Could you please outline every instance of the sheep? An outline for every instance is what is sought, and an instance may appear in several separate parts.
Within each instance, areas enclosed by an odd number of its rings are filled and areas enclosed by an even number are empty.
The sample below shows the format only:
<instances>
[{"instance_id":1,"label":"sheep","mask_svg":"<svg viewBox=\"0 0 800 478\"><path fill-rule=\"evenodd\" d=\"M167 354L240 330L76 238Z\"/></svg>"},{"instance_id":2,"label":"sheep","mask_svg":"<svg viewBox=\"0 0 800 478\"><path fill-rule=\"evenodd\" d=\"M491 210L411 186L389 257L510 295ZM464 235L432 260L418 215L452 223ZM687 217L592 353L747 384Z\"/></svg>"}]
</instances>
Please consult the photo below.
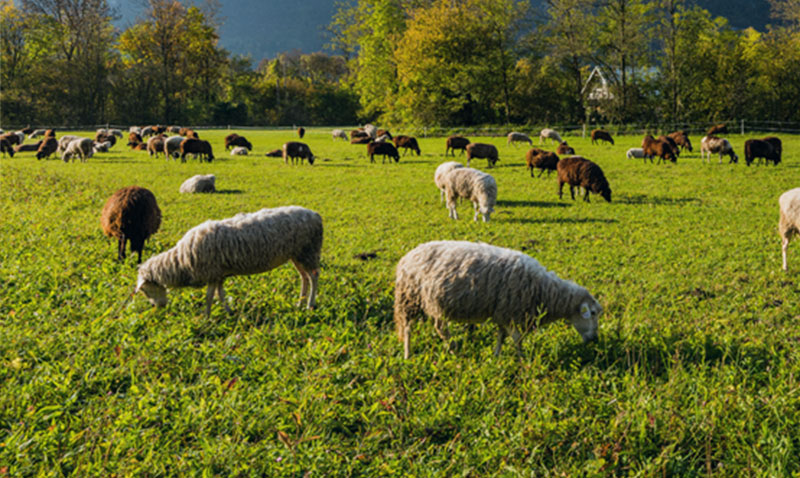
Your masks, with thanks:
<instances>
[{"instance_id":1,"label":"sheep","mask_svg":"<svg viewBox=\"0 0 800 478\"><path fill-rule=\"evenodd\" d=\"M408 151L409 149L416 152L418 156L422 155L416 138L403 135L394 137L393 141L397 149L404 148L404 156Z\"/></svg>"},{"instance_id":2,"label":"sheep","mask_svg":"<svg viewBox=\"0 0 800 478\"><path fill-rule=\"evenodd\" d=\"M244 137L234 133L229 135L225 139L225 149L227 150L233 148L231 147L239 146L247 148L248 150L252 150L252 144Z\"/></svg>"},{"instance_id":3,"label":"sheep","mask_svg":"<svg viewBox=\"0 0 800 478\"><path fill-rule=\"evenodd\" d=\"M12 145L7 138L4 136L0 138L0 152L2 152L3 156L7 153L12 159L15 153Z\"/></svg>"},{"instance_id":4,"label":"sheep","mask_svg":"<svg viewBox=\"0 0 800 478\"><path fill-rule=\"evenodd\" d=\"M183 141L188 138L179 135L177 136L173 136L165 139L163 147L166 159L173 159L177 158L180 154L180 146Z\"/></svg>"},{"instance_id":5,"label":"sheep","mask_svg":"<svg viewBox=\"0 0 800 478\"><path fill-rule=\"evenodd\" d=\"M363 130L369 137L374 138L378 136L377 132L379 132L377 128L371 124L366 124L363 128Z\"/></svg>"},{"instance_id":6,"label":"sheep","mask_svg":"<svg viewBox=\"0 0 800 478\"><path fill-rule=\"evenodd\" d=\"M134 148L139 144L143 143L143 138L140 133L134 132L129 132L129 140L127 144L128 147Z\"/></svg>"},{"instance_id":7,"label":"sheep","mask_svg":"<svg viewBox=\"0 0 800 478\"><path fill-rule=\"evenodd\" d=\"M549 128L541 129L539 140L540 138L540 144L547 143L547 139L551 139L561 144L563 141L558 132L554 130Z\"/></svg>"},{"instance_id":8,"label":"sheep","mask_svg":"<svg viewBox=\"0 0 800 478\"><path fill-rule=\"evenodd\" d=\"M10 133L6 133L1 137L4 139L8 142L10 146L18 145L23 143L24 137L20 138L20 135L14 132L8 132Z\"/></svg>"},{"instance_id":9,"label":"sheep","mask_svg":"<svg viewBox=\"0 0 800 478\"><path fill-rule=\"evenodd\" d=\"M110 146L108 147L113 147L116 143L116 137L110 133L104 132L98 132L95 137L94 141L97 143L102 143L109 142Z\"/></svg>"},{"instance_id":10,"label":"sheep","mask_svg":"<svg viewBox=\"0 0 800 478\"><path fill-rule=\"evenodd\" d=\"M45 137L40 146L37 152L36 156L38 160L49 158L52 154L56 152L58 148L58 141L53 137Z\"/></svg>"},{"instance_id":11,"label":"sheep","mask_svg":"<svg viewBox=\"0 0 800 478\"><path fill-rule=\"evenodd\" d=\"M730 158L729 163L738 163L738 157L735 153L730 142L726 139L713 136L704 136L701 141L701 156L704 162L707 160L710 164L710 159L711 153L719 153L719 164L722 164L722 156L726 153Z\"/></svg>"},{"instance_id":12,"label":"sheep","mask_svg":"<svg viewBox=\"0 0 800 478\"><path fill-rule=\"evenodd\" d=\"M444 179L445 175L454 169L465 167L460 163L452 161L440 164L435 171L434 178L434 182L436 186L440 191L440 201L443 202L445 197L445 184Z\"/></svg>"},{"instance_id":13,"label":"sheep","mask_svg":"<svg viewBox=\"0 0 800 478\"><path fill-rule=\"evenodd\" d=\"M780 162L782 155L782 144L781 140L777 137L772 136L770 137L766 137L761 140L770 143L773 147L776 154L777 154L778 162Z\"/></svg>"},{"instance_id":14,"label":"sheep","mask_svg":"<svg viewBox=\"0 0 800 478\"><path fill-rule=\"evenodd\" d=\"M290 159L293 165L296 161L302 164L303 159L307 159L310 166L314 164L315 157L306 143L292 141L284 144L282 148L283 158L285 164L288 164Z\"/></svg>"},{"instance_id":15,"label":"sheep","mask_svg":"<svg viewBox=\"0 0 800 478\"><path fill-rule=\"evenodd\" d=\"M194 155L199 155L201 159L205 159L209 162L213 161L214 157L211 145L208 141L191 138L185 138L180 144L181 157L181 162L185 162L186 155L190 153Z\"/></svg>"},{"instance_id":16,"label":"sheep","mask_svg":"<svg viewBox=\"0 0 800 478\"><path fill-rule=\"evenodd\" d=\"M358 138L367 138L371 139L371 136L365 131L361 129L356 129L358 130L351 130L349 135L351 140Z\"/></svg>"},{"instance_id":17,"label":"sheep","mask_svg":"<svg viewBox=\"0 0 800 478\"><path fill-rule=\"evenodd\" d=\"M657 140L668 144L672 151L674 158L678 157L680 153L677 142L672 138L668 136L662 135L657 138Z\"/></svg>"},{"instance_id":18,"label":"sheep","mask_svg":"<svg viewBox=\"0 0 800 478\"><path fill-rule=\"evenodd\" d=\"M272 157L282 157L283 155L283 150L281 149L275 149L265 153L265 156Z\"/></svg>"},{"instance_id":19,"label":"sheep","mask_svg":"<svg viewBox=\"0 0 800 478\"><path fill-rule=\"evenodd\" d=\"M681 131L677 131L669 134L668 136L673 139L678 146L682 149L691 152L693 151L693 149L687 133L682 130Z\"/></svg>"},{"instance_id":20,"label":"sheep","mask_svg":"<svg viewBox=\"0 0 800 478\"><path fill-rule=\"evenodd\" d=\"M24 137L30 134L35 130L29 126L31 125L29 125L24 128L16 132L22 134L22 138L24 141Z\"/></svg>"},{"instance_id":21,"label":"sheep","mask_svg":"<svg viewBox=\"0 0 800 478\"><path fill-rule=\"evenodd\" d=\"M588 290L549 271L533 258L521 252L488 244L463 241L435 241L421 244L409 252L399 261L396 269L394 315L397 337L403 342L404 360L410 357L410 334L412 325L425 316L431 317L437 334L447 343L450 337L446 322L477 324L491 320L498 328L497 340L493 353L499 357L506 335L511 335L518 355L522 354L521 343L525 333L533 328L563 319L567 319L586 343L596 341L598 337L598 320L604 309Z\"/></svg>"},{"instance_id":22,"label":"sheep","mask_svg":"<svg viewBox=\"0 0 800 478\"><path fill-rule=\"evenodd\" d=\"M665 162L669 160L673 162L677 161L673 150L669 143L661 138L657 140L651 135L646 135L642 142L642 148L644 152L644 163L648 158L652 162L654 155L659 157L658 165L663 161Z\"/></svg>"},{"instance_id":23,"label":"sheep","mask_svg":"<svg viewBox=\"0 0 800 478\"><path fill-rule=\"evenodd\" d=\"M489 222L491 214L494 210L497 196L497 185L495 179L490 175L475 169L467 168L455 168L444 175L443 180L445 188L446 200L450 218L457 220L458 216L456 209L456 199L465 198L473 203L474 211L473 221L477 221L480 213L484 222Z\"/></svg>"},{"instance_id":24,"label":"sheep","mask_svg":"<svg viewBox=\"0 0 800 478\"><path fill-rule=\"evenodd\" d=\"M57 153L60 154L64 152L71 141L78 139L83 139L78 136L72 135L64 135L58 140L58 144Z\"/></svg>"},{"instance_id":25,"label":"sheep","mask_svg":"<svg viewBox=\"0 0 800 478\"><path fill-rule=\"evenodd\" d=\"M487 159L489 168L493 167L499 159L497 149L494 145L481 143L471 143L466 146L467 158L467 166L469 167L472 158L483 158Z\"/></svg>"},{"instance_id":26,"label":"sheep","mask_svg":"<svg viewBox=\"0 0 800 478\"><path fill-rule=\"evenodd\" d=\"M706 134L706 136L714 136L718 134L728 134L727 124L719 124L711 126Z\"/></svg>"},{"instance_id":27,"label":"sheep","mask_svg":"<svg viewBox=\"0 0 800 478\"><path fill-rule=\"evenodd\" d=\"M107 130L107 134L117 137L121 139L123 136L123 134L121 130L120 129L112 128Z\"/></svg>"},{"instance_id":28,"label":"sheep","mask_svg":"<svg viewBox=\"0 0 800 478\"><path fill-rule=\"evenodd\" d=\"M335 140L338 138L342 139L346 141L348 140L348 138L347 134L344 130L340 129L333 129L331 135L332 133L332 139Z\"/></svg>"},{"instance_id":29,"label":"sheep","mask_svg":"<svg viewBox=\"0 0 800 478\"><path fill-rule=\"evenodd\" d=\"M393 137L389 131L385 129L378 129L375 134L376 137L386 136L388 140L393 140Z\"/></svg>"},{"instance_id":30,"label":"sheep","mask_svg":"<svg viewBox=\"0 0 800 478\"><path fill-rule=\"evenodd\" d=\"M780 154L780 149L776 150L775 146L770 141L755 139L750 139L745 142L744 148L745 150L745 157L746 165L749 166L757 158L764 158L765 164L770 161L773 161L775 166L781 161Z\"/></svg>"},{"instance_id":31,"label":"sheep","mask_svg":"<svg viewBox=\"0 0 800 478\"><path fill-rule=\"evenodd\" d=\"M562 198L563 184L568 183L572 199L575 200L574 189L575 186L584 188L585 192L584 201L589 202L589 193L592 192L601 195L607 202L611 202L611 190L601 168L593 162L579 156L574 156L561 159L557 166L559 185L558 194L560 199Z\"/></svg>"},{"instance_id":32,"label":"sheep","mask_svg":"<svg viewBox=\"0 0 800 478\"><path fill-rule=\"evenodd\" d=\"M183 182L179 190L180 193L209 193L216 192L215 185L215 175L210 174L208 175L196 175Z\"/></svg>"},{"instance_id":33,"label":"sheep","mask_svg":"<svg viewBox=\"0 0 800 478\"><path fill-rule=\"evenodd\" d=\"M143 129L137 126L131 126L128 131L130 132L128 133L134 133L141 136L142 130Z\"/></svg>"},{"instance_id":34,"label":"sheep","mask_svg":"<svg viewBox=\"0 0 800 478\"><path fill-rule=\"evenodd\" d=\"M56 138L55 129L47 129L45 132L44 137L47 138L51 138L49 137Z\"/></svg>"},{"instance_id":35,"label":"sheep","mask_svg":"<svg viewBox=\"0 0 800 478\"><path fill-rule=\"evenodd\" d=\"M559 145L556 151L557 155L575 155L575 149L568 145L566 141L562 141Z\"/></svg>"},{"instance_id":36,"label":"sheep","mask_svg":"<svg viewBox=\"0 0 800 478\"><path fill-rule=\"evenodd\" d=\"M784 271L788 270L787 259L788 244L794 235L800 234L800 188L796 188L787 191L782 194L779 199L780 214L779 227L779 232L782 239L782 268Z\"/></svg>"},{"instance_id":37,"label":"sheep","mask_svg":"<svg viewBox=\"0 0 800 478\"><path fill-rule=\"evenodd\" d=\"M71 141L67 146L62 154L62 160L65 162L73 160L76 155L80 157L82 163L84 162L93 155L93 150L94 142L89 138L79 138Z\"/></svg>"},{"instance_id":38,"label":"sheep","mask_svg":"<svg viewBox=\"0 0 800 478\"><path fill-rule=\"evenodd\" d=\"M15 153L26 152L37 152L42 142L43 141L39 141L35 143L23 144L17 145L13 147Z\"/></svg>"},{"instance_id":39,"label":"sheep","mask_svg":"<svg viewBox=\"0 0 800 478\"><path fill-rule=\"evenodd\" d=\"M108 153L111 146L111 142L107 141L100 143L96 142L93 142L93 152L96 153Z\"/></svg>"},{"instance_id":40,"label":"sheep","mask_svg":"<svg viewBox=\"0 0 800 478\"><path fill-rule=\"evenodd\" d=\"M243 155L248 155L248 151L249 151L246 147L242 146L236 146L231 150L231 154L232 156Z\"/></svg>"},{"instance_id":41,"label":"sheep","mask_svg":"<svg viewBox=\"0 0 800 478\"><path fill-rule=\"evenodd\" d=\"M228 219L207 221L189 230L173 248L149 259L139 267L136 291L142 291L154 306L163 307L167 302L167 288L207 285L205 317L210 317L211 306L215 292L229 313L230 309L225 300L223 281L230 276L254 274L269 271L291 260L302 279L300 303L307 297L306 305L309 309L315 307L317 291L323 231L322 218L318 213L298 206L289 206L270 209L265 209L252 213L241 213Z\"/></svg>"},{"instance_id":42,"label":"sheep","mask_svg":"<svg viewBox=\"0 0 800 478\"><path fill-rule=\"evenodd\" d=\"M40 136L44 136L47 130L45 129L37 129L28 135L28 139L32 139L36 138Z\"/></svg>"},{"instance_id":43,"label":"sheep","mask_svg":"<svg viewBox=\"0 0 800 478\"><path fill-rule=\"evenodd\" d=\"M367 145L367 154L370 158L370 162L374 164L374 155L382 155L382 164L385 163L387 156L394 159L396 163L401 159L399 153L394 145L390 143L380 142L372 142Z\"/></svg>"},{"instance_id":44,"label":"sheep","mask_svg":"<svg viewBox=\"0 0 800 478\"><path fill-rule=\"evenodd\" d=\"M626 153L626 159L641 158L645 158L644 149L642 148L630 148Z\"/></svg>"},{"instance_id":45,"label":"sheep","mask_svg":"<svg viewBox=\"0 0 800 478\"><path fill-rule=\"evenodd\" d=\"M546 170L548 179L551 171L556 171L559 158L555 153L541 150L542 149L534 148L527 152L526 159L527 168L529 169L531 177L534 177L533 171L535 167L541 170L539 176L540 178Z\"/></svg>"},{"instance_id":46,"label":"sheep","mask_svg":"<svg viewBox=\"0 0 800 478\"><path fill-rule=\"evenodd\" d=\"M470 139L460 136L456 135L452 135L447 138L446 143L446 150L445 157L449 153L454 156L454 151L457 149L461 150L462 154L466 149L467 145L471 143Z\"/></svg>"},{"instance_id":47,"label":"sheep","mask_svg":"<svg viewBox=\"0 0 800 478\"><path fill-rule=\"evenodd\" d=\"M121 262L126 256L126 241L130 241L130 251L138 253L138 263L141 264L143 247L146 240L159 230L161 222L161 211L152 192L144 188L134 185L117 190L107 201L101 213L101 224L104 235L118 239L118 258Z\"/></svg>"},{"instance_id":48,"label":"sheep","mask_svg":"<svg viewBox=\"0 0 800 478\"><path fill-rule=\"evenodd\" d=\"M298 137L301 139L304 137L305 133L305 129L302 127L298 127L297 130Z\"/></svg>"},{"instance_id":49,"label":"sheep","mask_svg":"<svg viewBox=\"0 0 800 478\"><path fill-rule=\"evenodd\" d=\"M144 128L143 128L139 134L143 137L151 136L155 134L156 134L156 127L154 126L149 126Z\"/></svg>"},{"instance_id":50,"label":"sheep","mask_svg":"<svg viewBox=\"0 0 800 478\"><path fill-rule=\"evenodd\" d=\"M169 126L167 129L168 132L174 134L179 134L181 130L181 127L177 126Z\"/></svg>"},{"instance_id":51,"label":"sheep","mask_svg":"<svg viewBox=\"0 0 800 478\"><path fill-rule=\"evenodd\" d=\"M611 135L608 131L596 129L591 132L591 143L594 144L598 143L601 140L606 142L610 142L614 146L614 141Z\"/></svg>"},{"instance_id":52,"label":"sheep","mask_svg":"<svg viewBox=\"0 0 800 478\"><path fill-rule=\"evenodd\" d=\"M162 135L157 135L150 138L147 143L147 151L151 157L155 156L157 158L159 153L164 153L166 159L165 146L165 142L168 136Z\"/></svg>"},{"instance_id":53,"label":"sheep","mask_svg":"<svg viewBox=\"0 0 800 478\"><path fill-rule=\"evenodd\" d=\"M350 144L369 144L373 142L372 138L367 136L363 136L365 137L359 137L353 138L350 140Z\"/></svg>"},{"instance_id":54,"label":"sheep","mask_svg":"<svg viewBox=\"0 0 800 478\"><path fill-rule=\"evenodd\" d=\"M529 136L523 133L515 132L510 132L507 136L507 144L514 144L518 142L526 142L529 144L533 144Z\"/></svg>"},{"instance_id":55,"label":"sheep","mask_svg":"<svg viewBox=\"0 0 800 478\"><path fill-rule=\"evenodd\" d=\"M379 143L387 142L388 141L392 139L389 135L383 134L385 135L380 135L374 139L374 142Z\"/></svg>"}]
</instances>

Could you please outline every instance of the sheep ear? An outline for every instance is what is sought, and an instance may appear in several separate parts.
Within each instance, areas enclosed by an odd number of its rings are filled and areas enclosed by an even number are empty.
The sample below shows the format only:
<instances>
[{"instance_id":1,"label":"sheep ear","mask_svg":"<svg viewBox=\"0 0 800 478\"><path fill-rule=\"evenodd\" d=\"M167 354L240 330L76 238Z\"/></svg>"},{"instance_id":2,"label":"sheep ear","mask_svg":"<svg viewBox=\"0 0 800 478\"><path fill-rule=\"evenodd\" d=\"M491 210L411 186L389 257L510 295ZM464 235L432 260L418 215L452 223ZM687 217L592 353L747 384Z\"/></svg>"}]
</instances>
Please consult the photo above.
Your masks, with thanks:
<instances>
[{"instance_id":1,"label":"sheep ear","mask_svg":"<svg viewBox=\"0 0 800 478\"><path fill-rule=\"evenodd\" d=\"M587 303L582 303L581 306L580 310L582 318L586 319L590 319L591 317L591 311Z\"/></svg>"}]
</instances>

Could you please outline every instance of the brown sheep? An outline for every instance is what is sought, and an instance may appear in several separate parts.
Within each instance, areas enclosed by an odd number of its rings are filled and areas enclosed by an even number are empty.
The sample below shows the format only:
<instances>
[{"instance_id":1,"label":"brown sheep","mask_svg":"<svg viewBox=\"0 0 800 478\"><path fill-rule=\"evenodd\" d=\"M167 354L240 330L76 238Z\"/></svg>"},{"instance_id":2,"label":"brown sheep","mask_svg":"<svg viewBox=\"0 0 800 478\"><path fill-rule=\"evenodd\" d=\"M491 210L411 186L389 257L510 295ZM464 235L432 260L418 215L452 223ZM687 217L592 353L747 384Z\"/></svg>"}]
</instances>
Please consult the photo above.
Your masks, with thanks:
<instances>
[{"instance_id":1,"label":"brown sheep","mask_svg":"<svg viewBox=\"0 0 800 478\"><path fill-rule=\"evenodd\" d=\"M46 136L42 142L36 154L37 160L45 159L49 158L52 154L56 152L58 148L58 142L54 136L50 137Z\"/></svg>"},{"instance_id":2,"label":"brown sheep","mask_svg":"<svg viewBox=\"0 0 800 478\"><path fill-rule=\"evenodd\" d=\"M350 130L350 136L351 140L357 138L371 138L371 136L367 132L362 129L358 129L354 130Z\"/></svg>"},{"instance_id":3,"label":"brown sheep","mask_svg":"<svg viewBox=\"0 0 800 478\"><path fill-rule=\"evenodd\" d=\"M167 132L174 134L176 134L180 133L181 129L181 127L177 126L171 126L167 128Z\"/></svg>"},{"instance_id":4,"label":"brown sheep","mask_svg":"<svg viewBox=\"0 0 800 478\"><path fill-rule=\"evenodd\" d=\"M108 199L102 211L101 218L101 223L104 235L118 239L118 260L124 260L126 256L126 241L130 241L130 251L138 253L138 263L141 263L144 241L158 231L161 221L161 212L157 204L156 199L152 192L138 186L130 186L118 190Z\"/></svg>"},{"instance_id":5,"label":"brown sheep","mask_svg":"<svg viewBox=\"0 0 800 478\"><path fill-rule=\"evenodd\" d=\"M583 187L585 191L584 201L589 202L589 192L600 194L606 201L611 202L611 190L607 181L600 167L591 161L579 156L572 156L561 159L558 163L557 168L559 184L559 199L562 199L563 184L566 183L570 186L570 192L573 200L575 199L574 192L574 186Z\"/></svg>"},{"instance_id":6,"label":"brown sheep","mask_svg":"<svg viewBox=\"0 0 800 478\"><path fill-rule=\"evenodd\" d=\"M713 136L719 134L728 134L727 124L719 124L711 126L706 134L706 136Z\"/></svg>"},{"instance_id":7,"label":"brown sheep","mask_svg":"<svg viewBox=\"0 0 800 478\"><path fill-rule=\"evenodd\" d=\"M100 132L97 132L94 141L98 143L110 142L113 147L116 143L116 138L113 134Z\"/></svg>"},{"instance_id":8,"label":"brown sheep","mask_svg":"<svg viewBox=\"0 0 800 478\"><path fill-rule=\"evenodd\" d=\"M226 150L232 147L239 146L246 148L248 151L252 151L252 144L243 136L236 135L236 136L230 139L226 138Z\"/></svg>"},{"instance_id":9,"label":"brown sheep","mask_svg":"<svg viewBox=\"0 0 800 478\"><path fill-rule=\"evenodd\" d=\"M446 151L445 156L449 151L454 157L454 151L457 149L462 150L462 154L466 149L467 145L470 144L470 140L464 137L456 135L454 135L447 138L446 145Z\"/></svg>"},{"instance_id":10,"label":"brown sheep","mask_svg":"<svg viewBox=\"0 0 800 478\"><path fill-rule=\"evenodd\" d=\"M129 140L127 144L127 146L132 147L130 148L135 149L138 144L142 144L143 143L143 139L141 135L135 132L129 132Z\"/></svg>"},{"instance_id":11,"label":"brown sheep","mask_svg":"<svg viewBox=\"0 0 800 478\"><path fill-rule=\"evenodd\" d=\"M181 157L181 162L186 162L185 158L187 154L199 155L201 160L204 159L209 162L213 161L214 157L211 145L208 141L201 140L193 138L185 138L180 145Z\"/></svg>"},{"instance_id":12,"label":"brown sheep","mask_svg":"<svg viewBox=\"0 0 800 478\"><path fill-rule=\"evenodd\" d=\"M275 149L266 153L265 156L270 157L282 157L283 153L282 149Z\"/></svg>"},{"instance_id":13,"label":"brown sheep","mask_svg":"<svg viewBox=\"0 0 800 478\"><path fill-rule=\"evenodd\" d=\"M400 161L400 156L395 146L391 143L379 142L368 143L367 152L370 158L370 162L374 164L374 155L383 155L382 162L384 164L387 156L394 159L396 163Z\"/></svg>"},{"instance_id":14,"label":"brown sheep","mask_svg":"<svg viewBox=\"0 0 800 478\"><path fill-rule=\"evenodd\" d=\"M782 144L781 140L777 137L766 137L761 140L770 143L773 147L776 153L778 158L779 163L782 158Z\"/></svg>"},{"instance_id":15,"label":"brown sheep","mask_svg":"<svg viewBox=\"0 0 800 478\"><path fill-rule=\"evenodd\" d=\"M691 152L693 151L692 146L687 133L682 130L676 132L670 133L668 136L674 140L677 145L682 149Z\"/></svg>"},{"instance_id":16,"label":"brown sheep","mask_svg":"<svg viewBox=\"0 0 800 478\"><path fill-rule=\"evenodd\" d=\"M526 155L526 163L532 177L534 176L533 171L535 167L541 170L539 176L540 178L546 169L548 177L552 171L556 171L559 158L555 153L546 151L536 148L531 148Z\"/></svg>"},{"instance_id":17,"label":"brown sheep","mask_svg":"<svg viewBox=\"0 0 800 478\"><path fill-rule=\"evenodd\" d=\"M404 148L404 156L408 151L409 149L416 152L419 157L421 155L421 151L418 145L416 138L403 135L394 137L393 141L397 149Z\"/></svg>"},{"instance_id":18,"label":"brown sheep","mask_svg":"<svg viewBox=\"0 0 800 478\"><path fill-rule=\"evenodd\" d=\"M372 138L368 136L364 136L366 137L357 137L353 138L350 140L350 144L368 144L372 143Z\"/></svg>"},{"instance_id":19,"label":"brown sheep","mask_svg":"<svg viewBox=\"0 0 800 478\"><path fill-rule=\"evenodd\" d=\"M488 162L488 167L493 167L495 163L499 160L497 148L494 145L482 143L471 143L466 146L467 160L467 167L469 167L472 158L485 158Z\"/></svg>"},{"instance_id":20,"label":"brown sheep","mask_svg":"<svg viewBox=\"0 0 800 478\"><path fill-rule=\"evenodd\" d=\"M764 140L756 139L750 139L745 142L744 148L745 150L745 160L748 167L756 158L764 158L766 165L769 161L773 161L775 166L781 161L780 155L772 143Z\"/></svg>"},{"instance_id":21,"label":"brown sheep","mask_svg":"<svg viewBox=\"0 0 800 478\"><path fill-rule=\"evenodd\" d=\"M304 137L305 133L305 129L302 127L298 127L297 130L298 137L301 139Z\"/></svg>"},{"instance_id":22,"label":"brown sheep","mask_svg":"<svg viewBox=\"0 0 800 478\"><path fill-rule=\"evenodd\" d=\"M230 143L240 136L236 133L231 133L224 138L225 147L226 151L230 149L234 146Z\"/></svg>"},{"instance_id":23,"label":"brown sheep","mask_svg":"<svg viewBox=\"0 0 800 478\"><path fill-rule=\"evenodd\" d=\"M135 151L146 151L147 149L147 144L142 142L143 143L138 143L132 146L132 150Z\"/></svg>"},{"instance_id":24,"label":"brown sheep","mask_svg":"<svg viewBox=\"0 0 800 478\"><path fill-rule=\"evenodd\" d=\"M562 141L559 145L556 152L559 155L575 155L575 149L568 145L566 141Z\"/></svg>"},{"instance_id":25,"label":"brown sheep","mask_svg":"<svg viewBox=\"0 0 800 478\"><path fill-rule=\"evenodd\" d=\"M596 129L591 132L591 144L595 144L601 140L606 142L610 142L614 146L614 141L611 135L608 131Z\"/></svg>"},{"instance_id":26,"label":"brown sheep","mask_svg":"<svg viewBox=\"0 0 800 478\"><path fill-rule=\"evenodd\" d=\"M307 144L299 142L288 142L283 145L282 151L285 164L288 164L289 160L294 164L296 160L301 164L304 158L308 160L309 165L313 165L315 158Z\"/></svg>"},{"instance_id":27,"label":"brown sheep","mask_svg":"<svg viewBox=\"0 0 800 478\"><path fill-rule=\"evenodd\" d=\"M653 135L646 135L642 142L642 147L644 154L644 163L648 159L653 163L653 157L658 156L659 158L658 165L663 161L669 160L676 163L676 159L672 148L668 142L653 138Z\"/></svg>"},{"instance_id":28,"label":"brown sheep","mask_svg":"<svg viewBox=\"0 0 800 478\"><path fill-rule=\"evenodd\" d=\"M21 144L13 147L15 153L26 152L36 152L39 148L43 141L38 141L37 143Z\"/></svg>"},{"instance_id":29,"label":"brown sheep","mask_svg":"<svg viewBox=\"0 0 800 478\"><path fill-rule=\"evenodd\" d=\"M676 159L679 155L680 151L676 142L673 138L670 137L665 135L662 135L657 138L660 141L668 143L672 150L675 157Z\"/></svg>"},{"instance_id":30,"label":"brown sheep","mask_svg":"<svg viewBox=\"0 0 800 478\"><path fill-rule=\"evenodd\" d=\"M22 141L19 135L13 132L10 132L3 135L2 134L2 138L6 139L8 143L12 146L20 144L22 144Z\"/></svg>"},{"instance_id":31,"label":"brown sheep","mask_svg":"<svg viewBox=\"0 0 800 478\"><path fill-rule=\"evenodd\" d=\"M45 132L44 137L47 138L51 137L54 138L56 137L55 130L56 129L47 129Z\"/></svg>"},{"instance_id":32,"label":"brown sheep","mask_svg":"<svg viewBox=\"0 0 800 478\"><path fill-rule=\"evenodd\" d=\"M0 138L0 151L4 156L7 152L12 159L15 153L15 152L8 138L4 136Z\"/></svg>"},{"instance_id":33,"label":"brown sheep","mask_svg":"<svg viewBox=\"0 0 800 478\"><path fill-rule=\"evenodd\" d=\"M164 152L164 143L167 137L164 135L157 135L150 138L147 143L147 150L150 156L154 156L157 158L159 153L164 153L166 158L166 154Z\"/></svg>"}]
</instances>

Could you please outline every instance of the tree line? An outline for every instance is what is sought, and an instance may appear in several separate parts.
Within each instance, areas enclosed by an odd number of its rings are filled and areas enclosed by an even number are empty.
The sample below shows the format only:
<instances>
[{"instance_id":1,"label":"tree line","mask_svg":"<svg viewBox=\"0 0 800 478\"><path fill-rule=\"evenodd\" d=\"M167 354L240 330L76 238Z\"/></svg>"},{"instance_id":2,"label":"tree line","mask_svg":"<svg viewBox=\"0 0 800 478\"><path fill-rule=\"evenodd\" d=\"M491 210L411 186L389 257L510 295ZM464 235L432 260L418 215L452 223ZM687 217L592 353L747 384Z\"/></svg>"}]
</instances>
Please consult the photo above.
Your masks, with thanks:
<instances>
[{"instance_id":1,"label":"tree line","mask_svg":"<svg viewBox=\"0 0 800 478\"><path fill-rule=\"evenodd\" d=\"M545 0L539 9L522 0L353 0L341 2L329 27L330 53L287 52L255 64L248 57L234 56L219 46L217 12L174 0L149 0L139 20L121 32L113 26L114 13L106 0L0 0L0 120L4 125L173 124L210 125L337 125L376 121L386 124L459 126L483 124L575 124L587 121L636 122L691 122L738 118L800 122L800 7L795 0L771 0L773 23L764 31L731 29L724 18L717 18L686 0ZM592 95L606 81L605 95ZM586 84L595 67L601 72Z\"/></svg>"}]
</instances>

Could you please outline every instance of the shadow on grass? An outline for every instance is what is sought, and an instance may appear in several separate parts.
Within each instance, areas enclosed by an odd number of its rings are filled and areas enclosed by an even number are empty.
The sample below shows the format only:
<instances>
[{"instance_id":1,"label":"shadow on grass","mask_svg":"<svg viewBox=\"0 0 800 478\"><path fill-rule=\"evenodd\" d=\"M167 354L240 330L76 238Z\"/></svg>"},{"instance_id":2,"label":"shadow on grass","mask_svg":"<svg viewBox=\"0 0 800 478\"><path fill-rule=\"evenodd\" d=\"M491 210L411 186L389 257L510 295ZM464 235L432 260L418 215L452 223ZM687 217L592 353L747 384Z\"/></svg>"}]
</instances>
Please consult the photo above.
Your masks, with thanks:
<instances>
[{"instance_id":1,"label":"shadow on grass","mask_svg":"<svg viewBox=\"0 0 800 478\"><path fill-rule=\"evenodd\" d=\"M642 194L636 194L638 195L620 196L614 199L615 202L625 204L641 204L664 205L677 205L691 203L700 204L700 199L691 197L677 198L650 196Z\"/></svg>"},{"instance_id":2,"label":"shadow on grass","mask_svg":"<svg viewBox=\"0 0 800 478\"><path fill-rule=\"evenodd\" d=\"M221 189L216 191L216 194L240 194L244 193L244 191L239 189Z\"/></svg>"},{"instance_id":3,"label":"shadow on grass","mask_svg":"<svg viewBox=\"0 0 800 478\"><path fill-rule=\"evenodd\" d=\"M527 224L574 224L597 223L615 223L619 222L615 219L587 218L511 218L502 220L505 222Z\"/></svg>"},{"instance_id":4,"label":"shadow on grass","mask_svg":"<svg viewBox=\"0 0 800 478\"><path fill-rule=\"evenodd\" d=\"M572 205L568 203L558 202L534 201L527 201L505 200L497 201L497 207L529 207L552 208L566 208Z\"/></svg>"}]
</instances>

